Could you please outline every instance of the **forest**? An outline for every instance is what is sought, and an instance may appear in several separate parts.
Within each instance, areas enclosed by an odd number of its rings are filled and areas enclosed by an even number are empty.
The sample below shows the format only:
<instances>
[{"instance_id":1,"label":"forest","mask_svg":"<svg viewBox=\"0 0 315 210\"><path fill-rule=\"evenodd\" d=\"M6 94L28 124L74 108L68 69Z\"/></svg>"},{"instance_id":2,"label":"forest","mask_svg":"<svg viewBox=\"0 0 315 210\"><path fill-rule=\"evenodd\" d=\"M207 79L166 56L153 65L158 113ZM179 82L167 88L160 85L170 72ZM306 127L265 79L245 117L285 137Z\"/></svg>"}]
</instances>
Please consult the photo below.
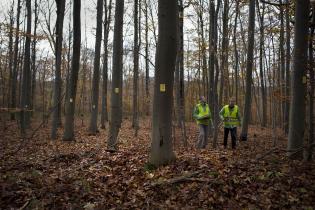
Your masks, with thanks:
<instances>
[{"instance_id":1,"label":"forest","mask_svg":"<svg viewBox=\"0 0 315 210\"><path fill-rule=\"evenodd\" d=\"M0 23L0 209L232 209L315 209L315 130L315 55L315 0L0 0Z\"/></svg>"}]
</instances>

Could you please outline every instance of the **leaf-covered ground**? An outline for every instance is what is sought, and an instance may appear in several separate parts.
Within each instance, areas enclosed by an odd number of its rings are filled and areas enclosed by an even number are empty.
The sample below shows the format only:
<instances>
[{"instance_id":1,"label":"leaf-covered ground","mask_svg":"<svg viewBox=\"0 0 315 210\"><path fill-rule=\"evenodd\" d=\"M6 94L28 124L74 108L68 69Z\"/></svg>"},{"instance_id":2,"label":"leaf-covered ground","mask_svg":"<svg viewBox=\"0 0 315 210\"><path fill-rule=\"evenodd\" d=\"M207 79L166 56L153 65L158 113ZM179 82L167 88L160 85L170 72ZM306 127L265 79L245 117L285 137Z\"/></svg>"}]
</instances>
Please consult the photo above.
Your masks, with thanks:
<instances>
[{"instance_id":1,"label":"leaf-covered ground","mask_svg":"<svg viewBox=\"0 0 315 210\"><path fill-rule=\"evenodd\" d=\"M24 141L20 139L18 129L15 123L7 123L0 126L0 151L1 159L0 172L1 200L0 209L20 208L25 209L128 209L132 208L151 209L161 208L174 209L245 209L315 209L315 164L288 160L283 151L277 150L258 161L255 160L272 148L272 130L255 127L250 128L249 142L239 142L236 152L230 149L224 150L221 144L222 140L221 132L219 148L214 150L210 148L199 151L194 148L195 141L198 135L197 128L193 123L187 124L189 147L185 149L180 145L180 130L176 131L174 147L178 158L173 164L155 169L147 164L150 144L150 121L142 122L138 137L134 137L134 132L129 121L124 121L119 137L119 151L115 153L110 153L106 151L107 130L101 130L97 136L88 136L87 128L79 123L76 128L76 142L66 143L60 140L54 141L49 140L50 131L49 127L41 128L32 139ZM276 141L279 148L285 148L286 138L278 137Z\"/></svg>"}]
</instances>

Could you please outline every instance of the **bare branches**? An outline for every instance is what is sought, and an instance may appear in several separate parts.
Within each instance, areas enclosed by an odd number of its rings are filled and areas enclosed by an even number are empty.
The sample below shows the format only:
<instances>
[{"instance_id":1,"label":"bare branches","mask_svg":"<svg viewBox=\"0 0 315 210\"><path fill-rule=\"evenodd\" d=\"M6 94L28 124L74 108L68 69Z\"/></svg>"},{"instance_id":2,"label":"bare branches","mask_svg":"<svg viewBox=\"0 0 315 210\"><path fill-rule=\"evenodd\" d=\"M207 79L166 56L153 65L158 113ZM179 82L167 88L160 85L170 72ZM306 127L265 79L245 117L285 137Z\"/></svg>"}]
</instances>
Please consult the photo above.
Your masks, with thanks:
<instances>
[{"instance_id":1,"label":"bare branches","mask_svg":"<svg viewBox=\"0 0 315 210\"><path fill-rule=\"evenodd\" d=\"M289 0L285 1L287 2L282 3L282 0L279 1L279 3L267 1L268 0L260 0L262 3L274 6L282 6L289 5L290 4Z\"/></svg>"}]
</instances>

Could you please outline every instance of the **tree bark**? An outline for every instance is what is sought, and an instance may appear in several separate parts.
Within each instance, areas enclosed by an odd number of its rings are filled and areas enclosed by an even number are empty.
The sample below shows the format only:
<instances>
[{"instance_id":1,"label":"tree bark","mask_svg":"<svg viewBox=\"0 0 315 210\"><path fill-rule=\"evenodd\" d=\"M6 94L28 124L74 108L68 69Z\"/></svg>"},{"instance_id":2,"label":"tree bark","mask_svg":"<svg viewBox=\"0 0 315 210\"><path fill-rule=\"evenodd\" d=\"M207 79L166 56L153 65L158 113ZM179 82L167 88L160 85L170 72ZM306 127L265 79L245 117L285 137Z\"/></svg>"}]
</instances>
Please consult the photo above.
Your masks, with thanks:
<instances>
[{"instance_id":1,"label":"tree bark","mask_svg":"<svg viewBox=\"0 0 315 210\"><path fill-rule=\"evenodd\" d=\"M284 45L285 47L284 38L284 15L283 6L280 6L280 39L279 43L280 51L280 70L281 68L280 75L280 80L281 104L281 113L280 113L282 125L283 130L285 130L285 126L288 122L285 121L285 103L286 105L285 99L286 101L285 94L285 52ZM280 0L280 4L282 1L283 0Z\"/></svg>"},{"instance_id":2,"label":"tree bark","mask_svg":"<svg viewBox=\"0 0 315 210\"><path fill-rule=\"evenodd\" d=\"M93 76L92 91L92 110L89 129L89 133L95 136L98 131L97 123L98 115L98 111L99 91L100 69L100 53L101 49L102 33L102 26L103 6L103 0L97 0L97 14L96 35L95 47L94 66Z\"/></svg>"},{"instance_id":3,"label":"tree bark","mask_svg":"<svg viewBox=\"0 0 315 210\"><path fill-rule=\"evenodd\" d=\"M71 67L71 74L69 80L68 98L66 100L66 106L65 125L65 129L64 133L63 138L65 141L69 141L74 140L75 136L74 135L74 121L75 107L75 103L77 87L78 74L80 66L80 56L81 35L81 20L80 16L81 10L81 0L75 0L73 3L73 53Z\"/></svg>"},{"instance_id":4,"label":"tree bark","mask_svg":"<svg viewBox=\"0 0 315 210\"><path fill-rule=\"evenodd\" d=\"M251 113L251 101L252 95L251 97L252 79L253 63L254 43L255 18L255 0L250 0L249 7L249 14L248 39L247 56L246 77L246 84L245 101L244 112L243 116L244 116L242 124L241 139L243 140L247 140L248 125L249 125Z\"/></svg>"},{"instance_id":5,"label":"tree bark","mask_svg":"<svg viewBox=\"0 0 315 210\"><path fill-rule=\"evenodd\" d=\"M17 96L16 95L17 83L17 79L19 64L18 66L19 58L19 35L18 31L20 30L20 20L21 4L21 0L18 0L17 3L16 25L15 41L14 46L14 54L13 58L14 58L13 64L12 75L12 81L10 91L11 91L10 100L10 108L16 108L16 100ZM15 114L13 113L11 113L11 120L15 120Z\"/></svg>"},{"instance_id":6,"label":"tree bark","mask_svg":"<svg viewBox=\"0 0 315 210\"><path fill-rule=\"evenodd\" d=\"M234 45L234 49L235 65L234 63L235 69L235 77L234 75L235 83L235 92L234 90L236 104L238 104L239 80L239 68L238 70L239 62L239 54L237 45L236 34L237 24L237 20L239 13L239 1L236 1L236 9L235 7L236 12L235 16L234 25L233 39Z\"/></svg>"},{"instance_id":7,"label":"tree bark","mask_svg":"<svg viewBox=\"0 0 315 210\"><path fill-rule=\"evenodd\" d=\"M134 0L134 40L133 61L133 69L134 67L133 76L133 113L132 126L135 130L135 135L136 137L138 132L139 126L139 117L138 96L139 84L138 80L139 76L139 34L138 27L139 29L138 18L138 0Z\"/></svg>"},{"instance_id":8,"label":"tree bark","mask_svg":"<svg viewBox=\"0 0 315 210\"><path fill-rule=\"evenodd\" d=\"M102 103L101 122L101 128L105 130L105 124L108 120L108 108L107 100L108 72L108 38L110 29L111 17L112 4L112 0L110 0L108 6L107 4L107 0L105 0L104 8L105 10L104 32L104 41L103 39L104 45L104 49L103 68L102 74L103 78L102 99Z\"/></svg>"},{"instance_id":9,"label":"tree bark","mask_svg":"<svg viewBox=\"0 0 315 210\"><path fill-rule=\"evenodd\" d=\"M178 6L176 0L158 0L158 13L159 27L158 44L156 52L156 58L155 77L153 106L152 129L151 153L149 162L157 166L169 163L175 159L175 155L173 149L171 134L172 126L173 92L174 73L176 60L177 44L177 36Z\"/></svg>"},{"instance_id":10,"label":"tree bark","mask_svg":"<svg viewBox=\"0 0 315 210\"><path fill-rule=\"evenodd\" d=\"M113 50L112 83L111 96L110 119L110 127L108 139L107 149L112 151L118 150L117 139L121 125L122 117L122 75L122 70L123 66L122 62L123 44L123 22L124 4L124 0L116 0L115 17L114 33Z\"/></svg>"},{"instance_id":11,"label":"tree bark","mask_svg":"<svg viewBox=\"0 0 315 210\"><path fill-rule=\"evenodd\" d=\"M31 103L30 108L34 111L30 114L34 115L32 114L35 112L36 92L36 77L37 73L36 60L36 52L37 38L37 34L38 16L38 1L36 0L34 2L34 24L33 34L32 49L32 60L31 64L32 70L31 91Z\"/></svg>"},{"instance_id":12,"label":"tree bark","mask_svg":"<svg viewBox=\"0 0 315 210\"><path fill-rule=\"evenodd\" d=\"M14 6L14 1L11 7L9 15L11 16L9 17L10 23L9 35L8 52L8 56L9 62L8 66L9 70L9 75L8 94L8 99L7 97L8 104L3 104L3 106L5 106L10 107L11 95L11 89L9 88L12 88L13 78L14 73L13 72L13 59L14 61L13 52L13 37L14 19L14 10L13 12ZM5 80L1 70L3 90L3 92L2 94L4 98L3 99L3 103L5 100L5 84ZM2 45L3 39L2 41L1 39L1 47Z\"/></svg>"},{"instance_id":13,"label":"tree bark","mask_svg":"<svg viewBox=\"0 0 315 210\"><path fill-rule=\"evenodd\" d=\"M265 8L265 4L262 5L262 13L260 13L259 4L257 3L258 10L259 14L260 22L260 39L259 44L259 74L261 83L260 86L261 92L262 112L262 121L261 125L262 127L266 127L267 123L267 97L265 85L264 74L264 65L263 61L264 55L264 31L265 27L264 26Z\"/></svg>"},{"instance_id":14,"label":"tree bark","mask_svg":"<svg viewBox=\"0 0 315 210\"><path fill-rule=\"evenodd\" d=\"M294 34L295 34L294 42L293 65L293 73L291 83L292 91L291 93L292 97L290 107L289 129L288 148L289 151L293 151L303 146L304 135L305 127L305 110L306 82L307 59L308 31L308 17L310 8L310 4L309 0L297 0L296 2ZM288 152L288 156L293 159L297 159L302 158L302 151L297 153L292 152Z\"/></svg>"},{"instance_id":15,"label":"tree bark","mask_svg":"<svg viewBox=\"0 0 315 210\"><path fill-rule=\"evenodd\" d=\"M288 134L289 126L289 118L290 102L289 98L290 94L290 68L291 52L290 47L291 49L291 42L290 44L291 39L290 32L291 34L290 27L290 9L289 5L286 5L285 18L286 16L286 56L285 77L286 81L285 88L285 100L286 98L284 118L285 118L285 133Z\"/></svg>"},{"instance_id":16,"label":"tree bark","mask_svg":"<svg viewBox=\"0 0 315 210\"><path fill-rule=\"evenodd\" d=\"M228 23L229 17L228 19L229 7L229 0L224 0L223 19L223 23L222 46L221 63L220 68L221 66L221 75L220 86L219 101L219 105L223 105L223 94L224 96L224 101L227 102L228 100L228 82L229 78L228 67L228 48L229 44L228 29Z\"/></svg>"},{"instance_id":17,"label":"tree bark","mask_svg":"<svg viewBox=\"0 0 315 210\"><path fill-rule=\"evenodd\" d=\"M315 90L315 77L314 54L314 50L313 46L314 42L315 20L315 2L313 2L312 5L313 14L312 15L312 25L309 43L309 75L310 79L309 90L309 137L308 146L309 146L305 152L305 159L310 162L313 158L313 147L310 145L313 145L315 140L314 139L314 123L315 118L314 113Z\"/></svg>"},{"instance_id":18,"label":"tree bark","mask_svg":"<svg viewBox=\"0 0 315 210\"><path fill-rule=\"evenodd\" d=\"M31 4L31 0L26 0L27 22L26 37L25 41L24 56L24 62L22 78L21 103L21 110L22 108L20 123L21 121L21 130L23 135L25 133L25 129L29 127L30 119L30 114L27 110L31 109L30 108L30 99L31 93L30 88L31 76L30 59L30 55L31 33L31 25L32 15Z\"/></svg>"},{"instance_id":19,"label":"tree bark","mask_svg":"<svg viewBox=\"0 0 315 210\"><path fill-rule=\"evenodd\" d=\"M146 113L147 117L149 115L150 107L149 103L150 101L149 84L150 84L149 69L149 32L148 15L148 0L145 0L145 84L146 102L147 104L146 109Z\"/></svg>"},{"instance_id":20,"label":"tree bark","mask_svg":"<svg viewBox=\"0 0 315 210\"><path fill-rule=\"evenodd\" d=\"M52 119L52 125L51 136L52 140L57 138L57 128L60 127L61 123L61 71L62 53L63 31L64 16L65 10L65 0L56 0L57 10L56 31L55 53L55 75L54 86L53 105L54 109Z\"/></svg>"}]
</instances>

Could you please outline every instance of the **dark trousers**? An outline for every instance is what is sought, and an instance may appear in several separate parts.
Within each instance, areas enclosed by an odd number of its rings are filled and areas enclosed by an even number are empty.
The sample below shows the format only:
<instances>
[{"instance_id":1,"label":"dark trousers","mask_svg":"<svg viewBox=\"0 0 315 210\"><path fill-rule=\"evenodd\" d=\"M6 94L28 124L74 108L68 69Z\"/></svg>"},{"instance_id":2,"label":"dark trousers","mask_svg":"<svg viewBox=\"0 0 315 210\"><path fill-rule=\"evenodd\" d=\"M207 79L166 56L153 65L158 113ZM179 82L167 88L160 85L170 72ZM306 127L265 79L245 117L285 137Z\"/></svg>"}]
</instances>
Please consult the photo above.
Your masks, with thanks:
<instances>
[{"instance_id":1,"label":"dark trousers","mask_svg":"<svg viewBox=\"0 0 315 210\"><path fill-rule=\"evenodd\" d=\"M224 146L226 149L227 145L228 136L229 132L230 132L232 140L232 148L235 149L236 145L236 138L237 128L235 127L233 128L224 128Z\"/></svg>"}]
</instances>

